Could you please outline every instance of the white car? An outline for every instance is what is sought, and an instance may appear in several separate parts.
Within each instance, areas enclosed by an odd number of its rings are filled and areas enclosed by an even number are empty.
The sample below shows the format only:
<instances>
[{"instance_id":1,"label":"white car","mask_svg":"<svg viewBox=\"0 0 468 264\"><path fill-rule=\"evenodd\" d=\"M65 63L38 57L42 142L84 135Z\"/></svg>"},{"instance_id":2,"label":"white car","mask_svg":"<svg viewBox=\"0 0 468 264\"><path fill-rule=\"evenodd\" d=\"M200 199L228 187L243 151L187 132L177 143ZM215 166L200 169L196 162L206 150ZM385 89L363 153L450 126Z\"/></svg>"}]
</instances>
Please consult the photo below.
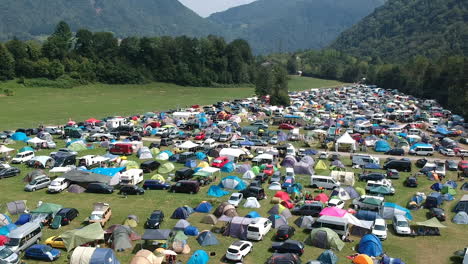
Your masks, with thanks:
<instances>
[{"instance_id":1,"label":"white car","mask_svg":"<svg viewBox=\"0 0 468 264\"><path fill-rule=\"evenodd\" d=\"M442 155L449 156L453 156L451 157L455 156L455 152L451 149L445 148L440 148L439 151Z\"/></svg>"},{"instance_id":2,"label":"white car","mask_svg":"<svg viewBox=\"0 0 468 264\"><path fill-rule=\"evenodd\" d=\"M336 207L342 209L343 209L345 204L344 201L341 200L336 198L333 198L329 200L327 205L330 207Z\"/></svg>"},{"instance_id":3,"label":"white car","mask_svg":"<svg viewBox=\"0 0 468 264\"><path fill-rule=\"evenodd\" d=\"M247 227L247 239L259 241L262 240L271 229L272 227L272 222L268 218L264 218L260 217L259 218L255 218Z\"/></svg>"},{"instance_id":4,"label":"white car","mask_svg":"<svg viewBox=\"0 0 468 264\"><path fill-rule=\"evenodd\" d=\"M269 144L275 145L278 144L278 138L277 137L273 137L269 140Z\"/></svg>"},{"instance_id":5,"label":"white car","mask_svg":"<svg viewBox=\"0 0 468 264\"><path fill-rule=\"evenodd\" d=\"M66 179L62 177L58 177L52 181L48 187L48 192L51 193L58 193L63 191L69 187L69 183L71 183Z\"/></svg>"},{"instance_id":6,"label":"white car","mask_svg":"<svg viewBox=\"0 0 468 264\"><path fill-rule=\"evenodd\" d=\"M30 160L35 157L34 152L32 151L24 151L19 153L12 159L11 163L15 164L19 164Z\"/></svg>"},{"instance_id":7,"label":"white car","mask_svg":"<svg viewBox=\"0 0 468 264\"><path fill-rule=\"evenodd\" d=\"M393 218L393 226L396 233L396 234L401 235L411 235L411 229L408 221L405 216L401 215L395 215Z\"/></svg>"},{"instance_id":8,"label":"white car","mask_svg":"<svg viewBox=\"0 0 468 264\"><path fill-rule=\"evenodd\" d=\"M243 194L241 193L233 193L230 198L229 197L228 203L236 207L240 204L243 199Z\"/></svg>"},{"instance_id":9,"label":"white car","mask_svg":"<svg viewBox=\"0 0 468 264\"><path fill-rule=\"evenodd\" d=\"M327 152L322 152L320 153L318 158L321 159L327 159L329 155Z\"/></svg>"},{"instance_id":10,"label":"white car","mask_svg":"<svg viewBox=\"0 0 468 264\"><path fill-rule=\"evenodd\" d=\"M387 238L387 226L385 220L381 218L376 218L373 224L372 229L372 234L373 234L379 238L381 240L386 240Z\"/></svg>"},{"instance_id":11,"label":"white car","mask_svg":"<svg viewBox=\"0 0 468 264\"><path fill-rule=\"evenodd\" d=\"M226 259L230 260L239 261L243 262L243 258L252 251L253 245L252 243L247 241L240 240L231 244L227 250L226 255Z\"/></svg>"}]
</instances>

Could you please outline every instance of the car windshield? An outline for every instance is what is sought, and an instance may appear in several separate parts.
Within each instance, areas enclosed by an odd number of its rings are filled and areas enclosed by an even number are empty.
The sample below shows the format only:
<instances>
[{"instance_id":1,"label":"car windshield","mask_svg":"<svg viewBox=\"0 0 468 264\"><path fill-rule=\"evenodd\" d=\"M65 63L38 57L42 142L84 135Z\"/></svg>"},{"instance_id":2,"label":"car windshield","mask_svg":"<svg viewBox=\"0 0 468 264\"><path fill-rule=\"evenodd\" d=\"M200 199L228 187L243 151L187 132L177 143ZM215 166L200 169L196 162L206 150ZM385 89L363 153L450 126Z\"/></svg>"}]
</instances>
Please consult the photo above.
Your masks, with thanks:
<instances>
[{"instance_id":1,"label":"car windshield","mask_svg":"<svg viewBox=\"0 0 468 264\"><path fill-rule=\"evenodd\" d=\"M160 214L154 214L150 216L150 220L159 220L161 218Z\"/></svg>"},{"instance_id":2,"label":"car windshield","mask_svg":"<svg viewBox=\"0 0 468 264\"><path fill-rule=\"evenodd\" d=\"M5 259L12 255L13 254L13 250L12 252L9 248L6 247L4 248L0 251L0 259Z\"/></svg>"},{"instance_id":3,"label":"car windshield","mask_svg":"<svg viewBox=\"0 0 468 264\"><path fill-rule=\"evenodd\" d=\"M259 228L254 226L248 226L248 231L255 232L259 232Z\"/></svg>"},{"instance_id":4,"label":"car windshield","mask_svg":"<svg viewBox=\"0 0 468 264\"><path fill-rule=\"evenodd\" d=\"M222 163L222 160L214 160L213 163Z\"/></svg>"},{"instance_id":5,"label":"car windshield","mask_svg":"<svg viewBox=\"0 0 468 264\"><path fill-rule=\"evenodd\" d=\"M62 184L59 182L54 181L49 185L54 186L59 186Z\"/></svg>"},{"instance_id":6,"label":"car windshield","mask_svg":"<svg viewBox=\"0 0 468 264\"><path fill-rule=\"evenodd\" d=\"M374 228L374 230L383 231L385 231L386 230L385 226L381 225L375 225Z\"/></svg>"},{"instance_id":7,"label":"car windshield","mask_svg":"<svg viewBox=\"0 0 468 264\"><path fill-rule=\"evenodd\" d=\"M397 224L399 227L408 227L408 222L406 221L398 221Z\"/></svg>"},{"instance_id":8,"label":"car windshield","mask_svg":"<svg viewBox=\"0 0 468 264\"><path fill-rule=\"evenodd\" d=\"M103 216L101 215L103 214L91 214L90 219L91 220L101 220Z\"/></svg>"},{"instance_id":9,"label":"car windshield","mask_svg":"<svg viewBox=\"0 0 468 264\"><path fill-rule=\"evenodd\" d=\"M38 181L39 180L35 179L31 181L30 184L30 185L34 185L38 183Z\"/></svg>"},{"instance_id":10,"label":"car windshield","mask_svg":"<svg viewBox=\"0 0 468 264\"><path fill-rule=\"evenodd\" d=\"M231 196L230 199L232 201L236 201L240 198L237 196Z\"/></svg>"},{"instance_id":11,"label":"car windshield","mask_svg":"<svg viewBox=\"0 0 468 264\"><path fill-rule=\"evenodd\" d=\"M18 246L20 241L20 239L16 238L10 238L7 243L4 244L7 246Z\"/></svg>"}]
</instances>

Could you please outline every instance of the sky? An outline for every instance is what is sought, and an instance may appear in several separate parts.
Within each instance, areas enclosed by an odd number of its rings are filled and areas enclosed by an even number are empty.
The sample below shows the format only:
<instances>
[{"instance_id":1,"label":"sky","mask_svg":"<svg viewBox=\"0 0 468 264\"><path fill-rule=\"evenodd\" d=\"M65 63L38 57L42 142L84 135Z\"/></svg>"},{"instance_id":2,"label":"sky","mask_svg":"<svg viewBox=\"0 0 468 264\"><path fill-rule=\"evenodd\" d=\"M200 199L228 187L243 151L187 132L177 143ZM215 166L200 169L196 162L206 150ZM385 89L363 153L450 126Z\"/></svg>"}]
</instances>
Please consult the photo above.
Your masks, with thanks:
<instances>
[{"instance_id":1,"label":"sky","mask_svg":"<svg viewBox=\"0 0 468 264\"><path fill-rule=\"evenodd\" d=\"M213 13L223 11L236 6L250 3L256 0L178 0L187 7L191 9L198 14L203 17L207 17Z\"/></svg>"}]
</instances>

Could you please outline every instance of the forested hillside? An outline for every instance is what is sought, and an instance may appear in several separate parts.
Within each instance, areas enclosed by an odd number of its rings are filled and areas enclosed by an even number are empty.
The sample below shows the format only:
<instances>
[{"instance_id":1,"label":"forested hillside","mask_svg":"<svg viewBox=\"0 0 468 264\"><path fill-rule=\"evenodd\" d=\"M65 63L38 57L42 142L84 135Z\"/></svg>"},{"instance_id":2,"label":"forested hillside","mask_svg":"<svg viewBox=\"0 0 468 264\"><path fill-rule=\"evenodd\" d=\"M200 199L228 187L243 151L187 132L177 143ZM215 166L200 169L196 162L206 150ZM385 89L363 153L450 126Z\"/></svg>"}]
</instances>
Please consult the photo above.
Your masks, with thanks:
<instances>
[{"instance_id":1,"label":"forested hillside","mask_svg":"<svg viewBox=\"0 0 468 264\"><path fill-rule=\"evenodd\" d=\"M20 39L29 39L51 34L59 21L66 21L71 27L73 31L84 28L94 31L101 31L112 32L118 37L133 36L176 36L180 35L197 36L205 36L209 34L216 34L220 31L218 27L209 21L202 18L176 0L44 0L0 0L0 41L10 40L15 36Z\"/></svg>"},{"instance_id":2,"label":"forested hillside","mask_svg":"<svg viewBox=\"0 0 468 264\"><path fill-rule=\"evenodd\" d=\"M250 43L256 53L266 53L292 51L303 49L319 49L326 46L337 37L340 33L356 23L362 18L371 13L374 9L382 4L384 0L267 0L259 0L250 4L232 8L224 12L216 13L208 17L212 21L224 25L228 30L223 31L222 35L228 39L243 38Z\"/></svg>"},{"instance_id":3,"label":"forested hillside","mask_svg":"<svg viewBox=\"0 0 468 264\"><path fill-rule=\"evenodd\" d=\"M468 55L468 1L464 0L389 0L385 4L363 20L340 35L330 47L358 57L368 56L381 59L382 61L398 63L409 59L413 56L418 55L436 59L446 56L457 55Z\"/></svg>"}]
</instances>

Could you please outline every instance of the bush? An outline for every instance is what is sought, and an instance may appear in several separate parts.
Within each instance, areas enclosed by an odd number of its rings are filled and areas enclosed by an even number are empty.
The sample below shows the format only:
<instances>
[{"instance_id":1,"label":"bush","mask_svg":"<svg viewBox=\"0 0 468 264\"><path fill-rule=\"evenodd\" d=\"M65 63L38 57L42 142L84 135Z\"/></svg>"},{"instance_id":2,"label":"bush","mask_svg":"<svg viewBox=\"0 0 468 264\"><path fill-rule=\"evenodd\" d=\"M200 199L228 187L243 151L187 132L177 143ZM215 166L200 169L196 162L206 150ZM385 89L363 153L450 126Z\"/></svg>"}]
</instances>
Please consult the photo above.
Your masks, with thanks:
<instances>
[{"instance_id":1,"label":"bush","mask_svg":"<svg viewBox=\"0 0 468 264\"><path fill-rule=\"evenodd\" d=\"M28 79L24 81L24 85L28 87L46 87L55 88L70 89L77 86L81 85L80 81L74 79L67 75L63 75L58 78L54 80L51 80L46 78Z\"/></svg>"},{"instance_id":2,"label":"bush","mask_svg":"<svg viewBox=\"0 0 468 264\"><path fill-rule=\"evenodd\" d=\"M14 96L14 91L10 89L4 89L3 92L6 96Z\"/></svg>"}]
</instances>

